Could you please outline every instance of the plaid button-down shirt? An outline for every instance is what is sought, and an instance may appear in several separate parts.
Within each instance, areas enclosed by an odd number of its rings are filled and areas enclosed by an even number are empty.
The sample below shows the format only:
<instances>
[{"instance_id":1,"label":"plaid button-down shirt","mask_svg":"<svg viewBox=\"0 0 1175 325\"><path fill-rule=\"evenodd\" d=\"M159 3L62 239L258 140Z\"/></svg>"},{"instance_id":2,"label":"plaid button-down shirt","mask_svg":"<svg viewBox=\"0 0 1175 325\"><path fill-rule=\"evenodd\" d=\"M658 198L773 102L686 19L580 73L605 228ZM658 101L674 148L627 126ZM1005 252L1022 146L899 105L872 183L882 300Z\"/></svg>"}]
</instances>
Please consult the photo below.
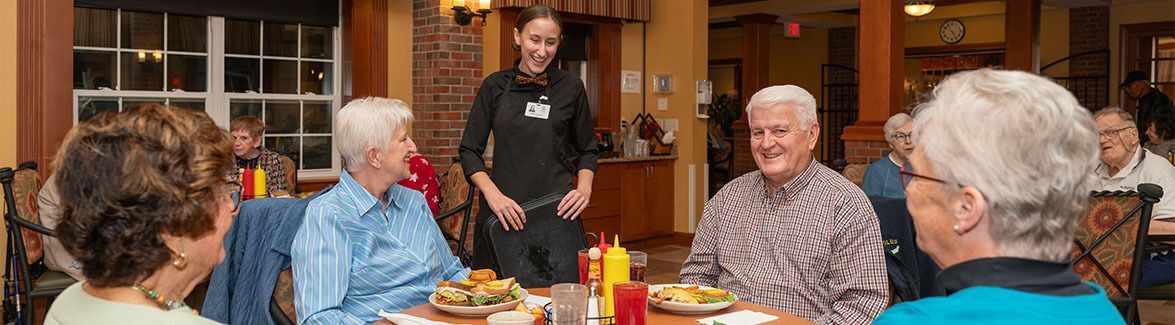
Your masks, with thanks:
<instances>
[{"instance_id":1,"label":"plaid button-down shirt","mask_svg":"<svg viewBox=\"0 0 1175 325\"><path fill-rule=\"evenodd\" d=\"M759 171L748 173L728 183L707 203L688 258L681 271L682 283L712 286L732 291L741 299L781 310L821 324L867 324L882 312L888 299L886 271L878 219L867 198L860 189L827 167L813 161L802 173L771 196L766 180Z\"/></svg>"}]
</instances>

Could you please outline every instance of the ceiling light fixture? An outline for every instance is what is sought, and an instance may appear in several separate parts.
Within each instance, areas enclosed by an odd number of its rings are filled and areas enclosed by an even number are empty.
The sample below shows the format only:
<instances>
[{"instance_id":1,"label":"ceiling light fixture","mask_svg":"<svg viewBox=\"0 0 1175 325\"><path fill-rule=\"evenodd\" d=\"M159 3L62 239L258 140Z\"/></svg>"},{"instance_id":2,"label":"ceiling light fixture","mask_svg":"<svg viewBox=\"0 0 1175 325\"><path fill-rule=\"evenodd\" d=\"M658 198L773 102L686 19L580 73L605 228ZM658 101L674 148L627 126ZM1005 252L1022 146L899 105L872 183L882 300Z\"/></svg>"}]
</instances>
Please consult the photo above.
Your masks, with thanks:
<instances>
[{"instance_id":1,"label":"ceiling light fixture","mask_svg":"<svg viewBox=\"0 0 1175 325\"><path fill-rule=\"evenodd\" d=\"M908 15L914 17L920 17L930 13L935 7L935 6L932 0L907 0L904 8L904 12Z\"/></svg>"}]
</instances>

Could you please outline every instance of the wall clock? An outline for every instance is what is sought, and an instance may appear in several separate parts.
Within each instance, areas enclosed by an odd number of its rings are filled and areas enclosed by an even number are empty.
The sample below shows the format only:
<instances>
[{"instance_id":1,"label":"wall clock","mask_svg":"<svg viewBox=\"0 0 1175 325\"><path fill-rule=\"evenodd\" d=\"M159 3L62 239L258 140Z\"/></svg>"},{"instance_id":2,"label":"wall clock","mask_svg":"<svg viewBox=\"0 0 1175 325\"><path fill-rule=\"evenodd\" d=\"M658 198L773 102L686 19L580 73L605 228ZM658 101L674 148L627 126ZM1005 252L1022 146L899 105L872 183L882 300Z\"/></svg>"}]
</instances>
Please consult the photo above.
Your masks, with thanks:
<instances>
[{"instance_id":1,"label":"wall clock","mask_svg":"<svg viewBox=\"0 0 1175 325\"><path fill-rule=\"evenodd\" d=\"M944 21L940 27L939 34L941 40L948 44L955 44L960 42L964 38L966 30L963 22L957 19L949 19Z\"/></svg>"}]
</instances>

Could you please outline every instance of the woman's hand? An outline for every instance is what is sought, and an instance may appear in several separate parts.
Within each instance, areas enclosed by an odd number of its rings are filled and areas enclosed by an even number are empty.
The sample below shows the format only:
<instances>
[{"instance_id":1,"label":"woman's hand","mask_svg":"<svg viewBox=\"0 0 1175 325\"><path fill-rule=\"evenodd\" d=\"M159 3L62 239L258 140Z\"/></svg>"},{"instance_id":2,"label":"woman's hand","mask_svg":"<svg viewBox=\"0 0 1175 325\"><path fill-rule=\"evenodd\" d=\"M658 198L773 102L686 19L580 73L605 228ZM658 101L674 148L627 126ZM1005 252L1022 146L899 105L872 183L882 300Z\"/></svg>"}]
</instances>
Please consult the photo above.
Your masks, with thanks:
<instances>
[{"instance_id":1,"label":"woman's hand","mask_svg":"<svg viewBox=\"0 0 1175 325\"><path fill-rule=\"evenodd\" d=\"M505 230L510 231L512 227L515 230L522 230L526 219L523 209L513 200L502 193L484 171L480 171L470 175L470 182L480 190L483 198L486 202L491 211L499 220Z\"/></svg>"},{"instance_id":2,"label":"woman's hand","mask_svg":"<svg viewBox=\"0 0 1175 325\"><path fill-rule=\"evenodd\" d=\"M522 230L526 221L526 217L524 211L516 202L499 191L491 193L486 193L482 196L486 199L487 204L491 210L499 220L505 230Z\"/></svg>"},{"instance_id":3,"label":"woman's hand","mask_svg":"<svg viewBox=\"0 0 1175 325\"><path fill-rule=\"evenodd\" d=\"M566 194L558 206L558 215L567 220L575 220L588 205L590 201L591 191L590 187L584 189L581 185L581 188L575 189Z\"/></svg>"}]
</instances>

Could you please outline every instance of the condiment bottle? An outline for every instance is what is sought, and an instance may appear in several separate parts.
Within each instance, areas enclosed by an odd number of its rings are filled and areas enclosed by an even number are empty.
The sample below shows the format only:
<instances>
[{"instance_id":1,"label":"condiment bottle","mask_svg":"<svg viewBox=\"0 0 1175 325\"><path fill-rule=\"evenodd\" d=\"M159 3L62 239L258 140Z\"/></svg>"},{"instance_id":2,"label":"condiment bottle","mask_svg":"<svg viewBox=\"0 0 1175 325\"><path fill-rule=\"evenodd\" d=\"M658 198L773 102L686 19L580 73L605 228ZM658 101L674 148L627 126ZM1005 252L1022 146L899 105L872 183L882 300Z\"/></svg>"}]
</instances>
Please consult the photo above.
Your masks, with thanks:
<instances>
[{"instance_id":1,"label":"condiment bottle","mask_svg":"<svg viewBox=\"0 0 1175 325\"><path fill-rule=\"evenodd\" d=\"M589 309L595 309L597 315L602 315L601 302L603 296L601 259L602 255L599 248L594 247L589 249L588 256L589 260L588 273L588 279L586 285L588 287L589 299Z\"/></svg>"},{"instance_id":2,"label":"condiment bottle","mask_svg":"<svg viewBox=\"0 0 1175 325\"><path fill-rule=\"evenodd\" d=\"M619 282L629 281L630 277L629 271L630 257L625 248L620 246L618 240L618 235L616 235L614 240L615 244L604 254L603 275L603 291L605 303L605 308L604 317L609 317L614 316L615 304L613 284Z\"/></svg>"},{"instance_id":3,"label":"condiment bottle","mask_svg":"<svg viewBox=\"0 0 1175 325\"><path fill-rule=\"evenodd\" d=\"M245 168L240 170L242 188L241 199L242 201L252 199L254 195L255 189L255 178L253 170L249 168Z\"/></svg>"},{"instance_id":4,"label":"condiment bottle","mask_svg":"<svg viewBox=\"0 0 1175 325\"><path fill-rule=\"evenodd\" d=\"M267 197L267 189L266 172L261 168L259 167L254 170L254 179L255 187L254 196L257 198L262 198Z\"/></svg>"},{"instance_id":5,"label":"condiment bottle","mask_svg":"<svg viewBox=\"0 0 1175 325\"><path fill-rule=\"evenodd\" d=\"M606 241L605 233L602 230L599 237L600 241L598 245L596 247L600 248L601 254L606 254L608 251L608 249L613 246L609 244ZM606 261L602 260L601 261L601 268L603 268L605 264L606 266Z\"/></svg>"}]
</instances>

